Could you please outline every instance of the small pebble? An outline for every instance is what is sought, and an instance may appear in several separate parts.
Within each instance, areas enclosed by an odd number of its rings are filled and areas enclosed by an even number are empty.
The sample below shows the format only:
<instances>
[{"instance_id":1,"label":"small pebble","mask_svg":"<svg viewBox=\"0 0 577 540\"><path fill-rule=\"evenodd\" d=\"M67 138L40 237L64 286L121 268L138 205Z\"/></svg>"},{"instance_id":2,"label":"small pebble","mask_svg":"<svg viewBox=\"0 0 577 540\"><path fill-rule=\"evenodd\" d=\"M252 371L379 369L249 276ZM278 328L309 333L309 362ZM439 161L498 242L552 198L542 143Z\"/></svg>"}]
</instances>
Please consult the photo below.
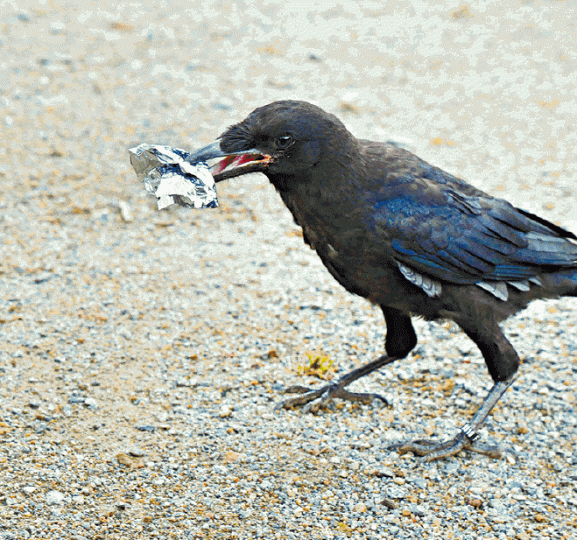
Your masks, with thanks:
<instances>
[{"instance_id":1,"label":"small pebble","mask_svg":"<svg viewBox=\"0 0 577 540\"><path fill-rule=\"evenodd\" d=\"M65 497L64 493L54 490L50 490L52 491L47 492L45 498L46 503L50 505L61 505Z\"/></svg>"}]
</instances>

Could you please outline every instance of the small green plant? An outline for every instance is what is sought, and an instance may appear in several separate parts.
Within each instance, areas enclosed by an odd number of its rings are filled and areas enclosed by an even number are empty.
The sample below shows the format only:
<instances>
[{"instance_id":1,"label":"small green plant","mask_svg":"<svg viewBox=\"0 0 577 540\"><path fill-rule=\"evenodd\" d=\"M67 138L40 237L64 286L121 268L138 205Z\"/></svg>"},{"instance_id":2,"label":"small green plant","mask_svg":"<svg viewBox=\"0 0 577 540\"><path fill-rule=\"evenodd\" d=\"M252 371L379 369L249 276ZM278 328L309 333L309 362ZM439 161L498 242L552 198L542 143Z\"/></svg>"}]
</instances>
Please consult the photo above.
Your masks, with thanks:
<instances>
[{"instance_id":1,"label":"small green plant","mask_svg":"<svg viewBox=\"0 0 577 540\"><path fill-rule=\"evenodd\" d=\"M307 361L303 364L299 365L297 369L299 375L306 375L318 377L319 379L326 380L331 380L334 376L335 369L333 366L334 362L326 355L315 353L307 353Z\"/></svg>"}]
</instances>

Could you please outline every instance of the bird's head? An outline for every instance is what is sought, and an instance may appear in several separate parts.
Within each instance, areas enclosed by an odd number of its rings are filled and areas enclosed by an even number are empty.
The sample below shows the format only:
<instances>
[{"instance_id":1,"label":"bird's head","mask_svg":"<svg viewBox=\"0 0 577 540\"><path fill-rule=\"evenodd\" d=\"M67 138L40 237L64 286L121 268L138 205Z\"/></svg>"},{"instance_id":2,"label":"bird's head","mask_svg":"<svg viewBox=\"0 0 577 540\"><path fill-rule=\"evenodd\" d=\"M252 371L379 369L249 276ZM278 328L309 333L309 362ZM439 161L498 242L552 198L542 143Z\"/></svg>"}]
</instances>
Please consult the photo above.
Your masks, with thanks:
<instances>
[{"instance_id":1,"label":"bird's head","mask_svg":"<svg viewBox=\"0 0 577 540\"><path fill-rule=\"evenodd\" d=\"M213 175L216 182L254 172L263 172L274 183L275 177L299 176L314 168L321 159L326 159L329 153L342 151L343 140L349 140L350 135L342 123L336 117L325 112L317 106L301 101L277 101L254 110L246 119L230 127L212 144L194 153L188 160L195 162L208 160Z\"/></svg>"}]
</instances>

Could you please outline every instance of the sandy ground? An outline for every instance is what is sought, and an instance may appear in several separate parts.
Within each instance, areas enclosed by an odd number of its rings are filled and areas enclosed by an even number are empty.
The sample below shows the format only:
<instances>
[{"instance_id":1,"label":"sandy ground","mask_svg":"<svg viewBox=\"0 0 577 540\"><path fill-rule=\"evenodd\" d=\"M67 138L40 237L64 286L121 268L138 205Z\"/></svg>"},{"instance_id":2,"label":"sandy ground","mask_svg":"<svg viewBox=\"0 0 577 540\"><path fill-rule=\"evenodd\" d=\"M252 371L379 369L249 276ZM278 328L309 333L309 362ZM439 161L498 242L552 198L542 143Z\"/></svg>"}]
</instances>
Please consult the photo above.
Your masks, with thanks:
<instances>
[{"instance_id":1,"label":"sandy ground","mask_svg":"<svg viewBox=\"0 0 577 540\"><path fill-rule=\"evenodd\" d=\"M482 434L507 450L500 461L467 453L432 465L387 450L391 442L426 435L443 438L465 422L491 384L479 353L455 327L417 322L420 344L407 360L357 383L357 388L385 393L394 407L341 405L316 416L274 409L283 386L322 383L302 370L317 356L332 364L327 375L340 374L381 354L385 329L378 310L342 290L303 243L298 229L264 177L238 179L220 187L218 210L157 209L129 167L127 148L145 141L193 149L210 142L226 127L266 102L287 98L309 100L338 115L359 138L403 138L422 157L486 190L577 232L577 2L350 2L341 7L322 1L306 7L296 2L0 2L0 538L295 538L480 538L484 539L577 538L577 410L577 319L574 300L535 305L506 326L524 361L520 377L495 410Z\"/></svg>"}]
</instances>

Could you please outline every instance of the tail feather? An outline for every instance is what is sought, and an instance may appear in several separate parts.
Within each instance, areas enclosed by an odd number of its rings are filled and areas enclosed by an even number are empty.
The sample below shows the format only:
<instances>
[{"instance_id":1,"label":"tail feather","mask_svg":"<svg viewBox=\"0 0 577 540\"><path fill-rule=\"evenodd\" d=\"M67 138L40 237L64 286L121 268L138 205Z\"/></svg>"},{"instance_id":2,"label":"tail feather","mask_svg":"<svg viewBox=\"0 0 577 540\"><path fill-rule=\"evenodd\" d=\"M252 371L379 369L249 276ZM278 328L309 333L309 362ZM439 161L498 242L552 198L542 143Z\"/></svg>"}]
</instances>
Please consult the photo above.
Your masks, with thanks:
<instances>
[{"instance_id":1,"label":"tail feather","mask_svg":"<svg viewBox=\"0 0 577 540\"><path fill-rule=\"evenodd\" d=\"M538 299L569 297L577 297L577 269L567 269L563 270L543 273L539 275L540 285L536 286L532 284L528 293L528 302Z\"/></svg>"},{"instance_id":2,"label":"tail feather","mask_svg":"<svg viewBox=\"0 0 577 540\"><path fill-rule=\"evenodd\" d=\"M547 276L548 278L549 286L561 296L573 296L577 297L577 270L573 269L564 271L556 272Z\"/></svg>"}]
</instances>

